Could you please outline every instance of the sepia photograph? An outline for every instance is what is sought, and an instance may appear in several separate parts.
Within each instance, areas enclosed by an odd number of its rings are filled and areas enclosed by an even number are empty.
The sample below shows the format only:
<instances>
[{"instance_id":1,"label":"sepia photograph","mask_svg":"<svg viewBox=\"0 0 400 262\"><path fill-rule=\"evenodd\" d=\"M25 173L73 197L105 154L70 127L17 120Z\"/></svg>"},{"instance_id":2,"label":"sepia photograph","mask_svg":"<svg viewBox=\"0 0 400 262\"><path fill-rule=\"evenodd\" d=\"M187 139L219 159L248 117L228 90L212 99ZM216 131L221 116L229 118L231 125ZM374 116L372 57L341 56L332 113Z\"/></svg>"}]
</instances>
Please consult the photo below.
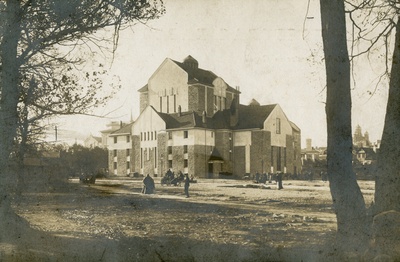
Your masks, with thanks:
<instances>
[{"instance_id":1,"label":"sepia photograph","mask_svg":"<svg viewBox=\"0 0 400 262\"><path fill-rule=\"evenodd\" d=\"M239 261L400 261L400 2L395 0L43 0L2 0L0 4L0 261L145 261Z\"/></svg>"}]
</instances>

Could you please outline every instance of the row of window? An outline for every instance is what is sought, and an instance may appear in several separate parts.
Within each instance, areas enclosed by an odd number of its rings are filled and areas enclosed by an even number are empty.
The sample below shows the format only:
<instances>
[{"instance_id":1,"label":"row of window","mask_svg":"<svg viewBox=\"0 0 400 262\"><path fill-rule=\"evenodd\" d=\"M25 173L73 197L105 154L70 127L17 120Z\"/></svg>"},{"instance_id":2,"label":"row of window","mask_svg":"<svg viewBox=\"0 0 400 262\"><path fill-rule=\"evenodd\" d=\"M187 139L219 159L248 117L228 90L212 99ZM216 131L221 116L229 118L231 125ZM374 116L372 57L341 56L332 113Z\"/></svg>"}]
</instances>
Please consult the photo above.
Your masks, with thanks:
<instances>
[{"instance_id":1,"label":"row of window","mask_svg":"<svg viewBox=\"0 0 400 262\"><path fill-rule=\"evenodd\" d=\"M183 147L183 151L184 155L186 153L188 153L188 145L184 145ZM168 146L167 148L167 152L168 154L172 154L172 146Z\"/></svg>"},{"instance_id":2,"label":"row of window","mask_svg":"<svg viewBox=\"0 0 400 262\"><path fill-rule=\"evenodd\" d=\"M128 160L126 163L126 169L130 169L130 163ZM117 162L114 162L113 165L115 171L117 168Z\"/></svg>"},{"instance_id":3,"label":"row of window","mask_svg":"<svg viewBox=\"0 0 400 262\"><path fill-rule=\"evenodd\" d=\"M130 151L130 149L126 149L126 156L130 156L131 149ZM117 157L117 151L115 148L113 151L113 156L116 157Z\"/></svg>"},{"instance_id":4,"label":"row of window","mask_svg":"<svg viewBox=\"0 0 400 262\"><path fill-rule=\"evenodd\" d=\"M150 161L150 155L152 150L153 152L154 160L153 165L154 169L157 165L157 147L153 147L155 148L141 148L140 157L140 165L142 169L144 165L144 160ZM146 159L143 158L146 156Z\"/></svg>"},{"instance_id":5,"label":"row of window","mask_svg":"<svg viewBox=\"0 0 400 262\"><path fill-rule=\"evenodd\" d=\"M155 131L149 131L147 132L142 132L140 133L140 137L141 141L148 141L157 140L157 132ZM276 134L281 134L281 122L280 118L276 118ZM188 138L188 131L186 130L184 131L183 132L183 136L184 138ZM130 135L127 135L126 138L126 142L130 143ZM172 139L172 132L168 132L168 139ZM114 139L114 143L115 145L118 141L118 136L115 136ZM211 137L213 137L214 133L215 132L211 132Z\"/></svg>"},{"instance_id":6,"label":"row of window","mask_svg":"<svg viewBox=\"0 0 400 262\"><path fill-rule=\"evenodd\" d=\"M173 169L173 160L168 160L168 169ZM186 159L184 159L184 168L188 168L188 160Z\"/></svg>"},{"instance_id":7,"label":"row of window","mask_svg":"<svg viewBox=\"0 0 400 262\"><path fill-rule=\"evenodd\" d=\"M166 113L170 113L170 101L170 96L166 96L165 98L166 100ZM174 96L171 96L173 99L173 112L175 113L177 112L176 95L172 95ZM161 96L159 97L160 101L160 110L158 111L163 112L163 97Z\"/></svg>"},{"instance_id":8,"label":"row of window","mask_svg":"<svg viewBox=\"0 0 400 262\"><path fill-rule=\"evenodd\" d=\"M157 132L155 131L149 131L147 132L141 132L140 135L140 140L143 141L148 141L157 140Z\"/></svg>"}]
</instances>

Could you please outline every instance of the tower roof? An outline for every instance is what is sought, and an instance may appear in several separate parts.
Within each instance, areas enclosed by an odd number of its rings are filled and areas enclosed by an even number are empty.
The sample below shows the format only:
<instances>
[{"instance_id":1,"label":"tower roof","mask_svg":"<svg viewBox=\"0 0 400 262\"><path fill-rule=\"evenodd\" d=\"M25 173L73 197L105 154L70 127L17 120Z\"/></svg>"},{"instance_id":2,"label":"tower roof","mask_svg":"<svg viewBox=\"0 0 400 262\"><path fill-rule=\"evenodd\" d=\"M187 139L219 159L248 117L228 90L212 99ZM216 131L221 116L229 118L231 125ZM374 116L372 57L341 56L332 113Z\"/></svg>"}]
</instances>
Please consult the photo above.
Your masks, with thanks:
<instances>
[{"instance_id":1,"label":"tower roof","mask_svg":"<svg viewBox=\"0 0 400 262\"><path fill-rule=\"evenodd\" d=\"M257 100L253 98L249 103L249 106L260 106L260 104Z\"/></svg>"},{"instance_id":2,"label":"tower roof","mask_svg":"<svg viewBox=\"0 0 400 262\"><path fill-rule=\"evenodd\" d=\"M189 55L183 60L183 64L189 67L190 68L194 68L192 69L198 68L198 64L199 65L197 60L195 59L190 55Z\"/></svg>"}]
</instances>

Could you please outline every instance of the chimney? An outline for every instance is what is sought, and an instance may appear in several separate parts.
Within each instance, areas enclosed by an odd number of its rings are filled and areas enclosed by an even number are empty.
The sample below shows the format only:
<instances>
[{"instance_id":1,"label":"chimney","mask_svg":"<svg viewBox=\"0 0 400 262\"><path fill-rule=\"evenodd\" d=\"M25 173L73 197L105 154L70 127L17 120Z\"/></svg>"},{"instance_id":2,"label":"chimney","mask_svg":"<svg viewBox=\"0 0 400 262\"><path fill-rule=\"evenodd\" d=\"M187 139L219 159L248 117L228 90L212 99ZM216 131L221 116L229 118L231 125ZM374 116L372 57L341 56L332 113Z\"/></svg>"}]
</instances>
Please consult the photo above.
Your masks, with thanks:
<instances>
[{"instance_id":1,"label":"chimney","mask_svg":"<svg viewBox=\"0 0 400 262\"><path fill-rule=\"evenodd\" d=\"M178 108L178 116L180 117L182 114L181 109L181 105L179 105Z\"/></svg>"},{"instance_id":2,"label":"chimney","mask_svg":"<svg viewBox=\"0 0 400 262\"><path fill-rule=\"evenodd\" d=\"M206 121L206 111L203 111L202 117L202 121L205 125Z\"/></svg>"}]
</instances>

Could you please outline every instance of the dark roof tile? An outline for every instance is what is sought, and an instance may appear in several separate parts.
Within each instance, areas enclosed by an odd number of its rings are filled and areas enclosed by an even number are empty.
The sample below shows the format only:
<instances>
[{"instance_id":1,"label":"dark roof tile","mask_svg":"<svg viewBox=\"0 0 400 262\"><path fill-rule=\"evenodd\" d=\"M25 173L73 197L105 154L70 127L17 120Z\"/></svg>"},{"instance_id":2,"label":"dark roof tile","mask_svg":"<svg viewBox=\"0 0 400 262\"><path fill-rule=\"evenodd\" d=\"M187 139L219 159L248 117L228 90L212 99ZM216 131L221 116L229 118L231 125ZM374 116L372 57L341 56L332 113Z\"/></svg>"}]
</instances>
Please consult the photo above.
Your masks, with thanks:
<instances>
[{"instance_id":1,"label":"dark roof tile","mask_svg":"<svg viewBox=\"0 0 400 262\"><path fill-rule=\"evenodd\" d=\"M115 136L125 134L129 134L131 133L131 129L134 122L127 124L121 127L121 128L114 131L110 133L110 136Z\"/></svg>"}]
</instances>

